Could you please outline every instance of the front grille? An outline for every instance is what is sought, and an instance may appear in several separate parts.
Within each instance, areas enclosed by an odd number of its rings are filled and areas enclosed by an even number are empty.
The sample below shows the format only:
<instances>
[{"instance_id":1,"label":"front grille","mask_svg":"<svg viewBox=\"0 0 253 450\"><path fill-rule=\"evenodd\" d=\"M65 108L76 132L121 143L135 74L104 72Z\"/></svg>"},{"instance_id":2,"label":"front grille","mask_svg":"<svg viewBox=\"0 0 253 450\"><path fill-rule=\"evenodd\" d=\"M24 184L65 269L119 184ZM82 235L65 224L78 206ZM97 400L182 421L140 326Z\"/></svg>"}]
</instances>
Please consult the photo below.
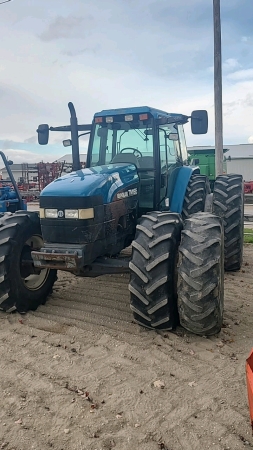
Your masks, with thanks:
<instances>
[{"instance_id":1,"label":"front grille","mask_svg":"<svg viewBox=\"0 0 253 450\"><path fill-rule=\"evenodd\" d=\"M91 243L104 238L104 208L101 197L94 197L73 198L71 197L41 197L40 202L40 207L46 209L55 209L62 210L64 215L65 209L79 209L94 208L94 219L87 219L83 220L79 219L67 219L60 217L54 219L48 218L41 218L42 235L45 243L82 244Z\"/></svg>"},{"instance_id":2,"label":"front grille","mask_svg":"<svg viewBox=\"0 0 253 450\"><path fill-rule=\"evenodd\" d=\"M103 223L94 224L94 220L83 220L61 219L41 219L42 234L45 243L80 244L92 243L104 237L104 230Z\"/></svg>"}]
</instances>

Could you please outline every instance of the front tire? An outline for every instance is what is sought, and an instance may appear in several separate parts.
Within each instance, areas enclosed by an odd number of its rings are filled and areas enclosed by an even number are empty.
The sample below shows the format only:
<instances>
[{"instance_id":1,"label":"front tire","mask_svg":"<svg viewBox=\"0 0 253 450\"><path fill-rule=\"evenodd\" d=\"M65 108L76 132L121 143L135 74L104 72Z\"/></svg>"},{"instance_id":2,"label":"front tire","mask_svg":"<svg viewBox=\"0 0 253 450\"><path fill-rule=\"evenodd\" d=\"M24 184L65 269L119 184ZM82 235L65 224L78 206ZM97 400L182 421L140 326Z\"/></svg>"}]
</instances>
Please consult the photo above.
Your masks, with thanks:
<instances>
[{"instance_id":1,"label":"front tire","mask_svg":"<svg viewBox=\"0 0 253 450\"><path fill-rule=\"evenodd\" d=\"M167 212L152 212L142 216L138 225L135 239L132 243L132 257L129 265L130 269L130 282L129 286L131 302L130 307L132 310L135 321L139 324L146 327L154 329L163 329L170 330L176 328L178 321L176 283L176 268L178 252L178 248L182 227L182 220L179 214Z\"/></svg>"},{"instance_id":2,"label":"front tire","mask_svg":"<svg viewBox=\"0 0 253 450\"><path fill-rule=\"evenodd\" d=\"M223 258L224 248L224 234L222 222L220 218L209 213L198 213L186 220L179 249L178 282L178 310L181 325L189 331L198 335L212 335L218 333L222 326L224 302L224 262Z\"/></svg>"},{"instance_id":3,"label":"front tire","mask_svg":"<svg viewBox=\"0 0 253 450\"><path fill-rule=\"evenodd\" d=\"M33 262L31 255L31 250L40 249L43 245L43 240L41 234L40 221L37 213L18 211L14 213L6 213L0 222L0 309L7 312L11 312L16 310L22 313L32 310L36 310L38 306L46 301L47 296L51 293L53 285L56 280L56 270L44 269L40 270L35 268Z\"/></svg>"}]
</instances>

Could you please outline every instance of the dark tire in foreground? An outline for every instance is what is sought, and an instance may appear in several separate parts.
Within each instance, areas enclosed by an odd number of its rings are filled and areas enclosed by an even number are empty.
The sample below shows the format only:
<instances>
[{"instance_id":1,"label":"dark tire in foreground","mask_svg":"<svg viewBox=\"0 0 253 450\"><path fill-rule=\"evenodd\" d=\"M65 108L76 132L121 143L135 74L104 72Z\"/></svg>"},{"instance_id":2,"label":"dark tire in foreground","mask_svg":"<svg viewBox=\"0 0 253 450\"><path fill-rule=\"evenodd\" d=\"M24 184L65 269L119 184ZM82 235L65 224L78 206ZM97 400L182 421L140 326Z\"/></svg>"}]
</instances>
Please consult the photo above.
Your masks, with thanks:
<instances>
[{"instance_id":1,"label":"dark tire in foreground","mask_svg":"<svg viewBox=\"0 0 253 450\"><path fill-rule=\"evenodd\" d=\"M15 310L23 313L29 310L34 310L41 304L45 303L47 297L52 291L53 285L57 278L55 270L45 269L39 270L34 267L31 255L31 250L40 249L43 245L39 218L36 213L21 211L14 213L6 213L4 217L0 219L0 309L7 312L11 312Z\"/></svg>"},{"instance_id":2,"label":"dark tire in foreground","mask_svg":"<svg viewBox=\"0 0 253 450\"><path fill-rule=\"evenodd\" d=\"M200 335L212 335L218 333L222 326L224 302L224 262L223 258L224 246L224 235L222 221L220 218L209 213L198 213L186 220L179 249L178 280L178 309L180 322L183 327L193 333Z\"/></svg>"},{"instance_id":3,"label":"dark tire in foreground","mask_svg":"<svg viewBox=\"0 0 253 450\"><path fill-rule=\"evenodd\" d=\"M225 252L224 262L226 271L235 271L241 268L243 257L244 223L244 188L243 177L240 175L227 174L218 176L214 184L213 203L213 213L222 218L224 225Z\"/></svg>"},{"instance_id":4,"label":"dark tire in foreground","mask_svg":"<svg viewBox=\"0 0 253 450\"><path fill-rule=\"evenodd\" d=\"M182 225L181 215L168 212L152 212L142 216L138 225L135 239L132 243L132 257L129 265L130 269L130 282L129 286L131 302L130 306L136 322L148 328L171 330L178 325L177 299L176 286L176 268Z\"/></svg>"},{"instance_id":5,"label":"dark tire in foreground","mask_svg":"<svg viewBox=\"0 0 253 450\"><path fill-rule=\"evenodd\" d=\"M210 186L209 181L207 177L203 175L196 174L191 176L186 192L184 200L182 213L183 219L187 219L189 216L198 212L204 212L205 208L206 195L210 193Z\"/></svg>"}]
</instances>

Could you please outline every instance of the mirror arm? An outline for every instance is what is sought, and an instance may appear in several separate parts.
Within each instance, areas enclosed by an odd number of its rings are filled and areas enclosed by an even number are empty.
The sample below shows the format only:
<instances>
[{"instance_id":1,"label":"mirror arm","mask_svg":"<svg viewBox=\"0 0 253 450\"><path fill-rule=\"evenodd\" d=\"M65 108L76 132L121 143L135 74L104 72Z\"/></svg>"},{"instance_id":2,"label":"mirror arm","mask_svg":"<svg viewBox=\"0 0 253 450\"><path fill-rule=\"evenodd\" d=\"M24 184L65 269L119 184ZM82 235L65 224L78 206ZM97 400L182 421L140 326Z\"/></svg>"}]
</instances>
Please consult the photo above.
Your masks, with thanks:
<instances>
[{"instance_id":1,"label":"mirror arm","mask_svg":"<svg viewBox=\"0 0 253 450\"><path fill-rule=\"evenodd\" d=\"M49 130L52 131L61 131L59 132L65 131L69 131L69 132L71 131L71 127L69 126L61 126L57 127L50 127Z\"/></svg>"},{"instance_id":2,"label":"mirror arm","mask_svg":"<svg viewBox=\"0 0 253 450\"><path fill-rule=\"evenodd\" d=\"M68 126L50 127L49 130L52 131L59 131L61 132L66 131L71 132L71 127L69 124ZM88 131L90 132L92 125L93 124L88 124L86 125L77 125L78 131Z\"/></svg>"}]
</instances>

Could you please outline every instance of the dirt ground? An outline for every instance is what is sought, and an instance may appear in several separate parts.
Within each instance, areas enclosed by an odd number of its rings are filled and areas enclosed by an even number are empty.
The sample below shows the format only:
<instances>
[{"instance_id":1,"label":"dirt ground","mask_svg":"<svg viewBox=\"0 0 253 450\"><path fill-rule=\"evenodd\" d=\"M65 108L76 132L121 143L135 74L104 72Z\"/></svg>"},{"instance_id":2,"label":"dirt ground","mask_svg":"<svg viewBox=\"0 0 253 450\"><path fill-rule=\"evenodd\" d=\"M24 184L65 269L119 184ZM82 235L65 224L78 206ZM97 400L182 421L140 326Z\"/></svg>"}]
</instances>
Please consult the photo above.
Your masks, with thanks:
<instances>
[{"instance_id":1,"label":"dirt ground","mask_svg":"<svg viewBox=\"0 0 253 450\"><path fill-rule=\"evenodd\" d=\"M128 276L109 276L96 279L82 279L62 273L48 302L33 313L24 315L0 313L0 386L1 390L0 411L0 449L13 450L87 450L113 449L124 450L220 450L253 448L253 440L250 426L245 377L245 361L253 345L253 304L252 300L253 288L252 268L253 264L253 246L245 246L244 266L240 272L226 275L224 325L220 334L211 338L197 337L179 328L174 333L164 332L158 333L144 329L133 323L129 307Z\"/></svg>"}]
</instances>

